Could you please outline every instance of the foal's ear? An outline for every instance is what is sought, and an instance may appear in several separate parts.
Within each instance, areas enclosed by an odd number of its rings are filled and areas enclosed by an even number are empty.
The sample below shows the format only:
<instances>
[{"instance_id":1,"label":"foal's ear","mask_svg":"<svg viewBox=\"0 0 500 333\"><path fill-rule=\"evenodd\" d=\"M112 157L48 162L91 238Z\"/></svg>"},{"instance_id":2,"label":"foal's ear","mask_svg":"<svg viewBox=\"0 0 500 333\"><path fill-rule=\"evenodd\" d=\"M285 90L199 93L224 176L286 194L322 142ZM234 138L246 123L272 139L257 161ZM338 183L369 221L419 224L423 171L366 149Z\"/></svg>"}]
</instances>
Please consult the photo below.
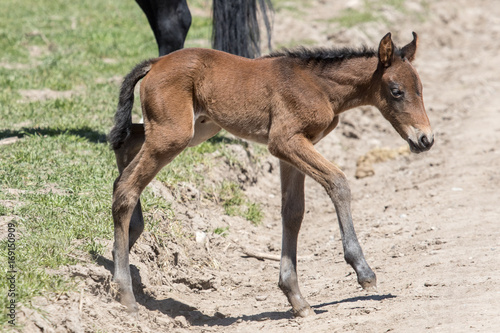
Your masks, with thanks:
<instances>
[{"instance_id":1,"label":"foal's ear","mask_svg":"<svg viewBox=\"0 0 500 333\"><path fill-rule=\"evenodd\" d=\"M384 36L380 42L378 52L379 60L381 64L385 67L389 67L390 66L393 59L394 53L394 45L391 38L391 33L389 32Z\"/></svg>"},{"instance_id":2,"label":"foal's ear","mask_svg":"<svg viewBox=\"0 0 500 333\"><path fill-rule=\"evenodd\" d=\"M413 41L408 44L402 48L401 53L403 58L405 58L406 57L411 63L415 58L418 42L418 37L416 33L412 31L413 37Z\"/></svg>"}]
</instances>

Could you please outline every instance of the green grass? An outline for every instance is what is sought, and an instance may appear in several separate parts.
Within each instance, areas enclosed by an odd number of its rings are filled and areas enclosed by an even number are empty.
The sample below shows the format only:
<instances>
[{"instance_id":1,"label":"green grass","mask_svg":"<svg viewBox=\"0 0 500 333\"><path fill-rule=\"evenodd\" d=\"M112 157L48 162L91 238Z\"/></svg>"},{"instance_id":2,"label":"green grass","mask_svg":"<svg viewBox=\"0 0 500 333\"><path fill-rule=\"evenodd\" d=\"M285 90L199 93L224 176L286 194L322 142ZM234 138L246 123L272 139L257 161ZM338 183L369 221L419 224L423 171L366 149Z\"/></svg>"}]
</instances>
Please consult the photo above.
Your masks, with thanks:
<instances>
[{"instance_id":1,"label":"green grass","mask_svg":"<svg viewBox=\"0 0 500 333\"><path fill-rule=\"evenodd\" d=\"M224 208L226 214L230 216L242 216L255 225L259 225L262 222L263 214L259 204L251 202L245 198L245 196L242 190L238 184L230 181L224 181L221 185L219 192L219 200Z\"/></svg>"},{"instance_id":2,"label":"green grass","mask_svg":"<svg viewBox=\"0 0 500 333\"><path fill-rule=\"evenodd\" d=\"M378 16L376 14L369 10L364 9L362 10L347 9L342 11L341 15L338 17L331 20L337 22L342 26L348 28L352 27L361 23L369 22L378 20Z\"/></svg>"},{"instance_id":3,"label":"green grass","mask_svg":"<svg viewBox=\"0 0 500 333\"><path fill-rule=\"evenodd\" d=\"M407 9L404 4L406 0L364 0L362 8L354 9L349 8L344 10L338 15L328 21L337 23L343 27L350 28L363 23L385 21L386 19L383 14L382 9L384 8L390 8L395 11L401 12L405 14L409 14ZM427 3L423 2L424 9L427 10ZM421 16L423 14L416 14Z\"/></svg>"},{"instance_id":4,"label":"green grass","mask_svg":"<svg viewBox=\"0 0 500 333\"><path fill-rule=\"evenodd\" d=\"M105 136L111 127L116 105L120 79L138 62L157 55L157 46L146 18L135 2L110 0L96 1L29 0L23 1L5 0L0 3L0 10L3 14L0 24L0 138L19 137L18 142L0 146L0 216L10 217L16 226L16 302L28 305L31 297L70 290L75 287L70 279L47 273L47 269L76 263L82 252L92 255L104 254L103 240L112 240L111 195L113 181L117 175L114 157L105 140ZM218 150L224 153L224 146L231 141L220 134L213 140L187 150L159 175L159 179L171 185L181 181L200 183L203 179L199 167L212 165L210 154ZM146 190L141 199L146 217L152 216L154 212L161 212L166 219L172 220L169 232L162 229L156 220L148 218L146 222L148 230L158 233L165 241L173 237L186 237L169 204ZM195 17L185 46L199 46L201 40L209 39L211 32L210 19L206 17ZM0 279L0 331L9 327L6 306L9 285L5 279ZM23 91L49 89L56 93L70 91L72 96L29 101L23 96ZM240 213L253 221L259 210L240 194L245 208ZM7 256L3 254L0 258L0 270L4 277L9 269ZM190 1L190 6L205 8L210 5L207 0ZM0 240L0 252L7 253L7 239ZM134 111L137 115L139 107L137 102Z\"/></svg>"},{"instance_id":5,"label":"green grass","mask_svg":"<svg viewBox=\"0 0 500 333\"><path fill-rule=\"evenodd\" d=\"M213 233L225 237L228 235L229 231L229 226L225 226L227 227L219 227L215 229L214 229Z\"/></svg>"}]
</instances>

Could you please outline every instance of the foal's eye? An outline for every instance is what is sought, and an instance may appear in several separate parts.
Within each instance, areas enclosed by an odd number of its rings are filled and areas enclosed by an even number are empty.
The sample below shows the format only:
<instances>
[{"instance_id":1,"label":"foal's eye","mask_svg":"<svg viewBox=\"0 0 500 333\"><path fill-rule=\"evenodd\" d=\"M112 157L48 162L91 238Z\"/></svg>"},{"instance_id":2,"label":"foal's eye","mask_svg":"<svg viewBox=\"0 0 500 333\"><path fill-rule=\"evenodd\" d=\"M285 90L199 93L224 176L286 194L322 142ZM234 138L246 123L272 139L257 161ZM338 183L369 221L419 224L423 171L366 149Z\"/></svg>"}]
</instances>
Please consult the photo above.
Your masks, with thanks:
<instances>
[{"instance_id":1,"label":"foal's eye","mask_svg":"<svg viewBox=\"0 0 500 333\"><path fill-rule=\"evenodd\" d=\"M402 97L404 94L404 92L398 88L391 88L391 93L393 97L398 99Z\"/></svg>"}]
</instances>

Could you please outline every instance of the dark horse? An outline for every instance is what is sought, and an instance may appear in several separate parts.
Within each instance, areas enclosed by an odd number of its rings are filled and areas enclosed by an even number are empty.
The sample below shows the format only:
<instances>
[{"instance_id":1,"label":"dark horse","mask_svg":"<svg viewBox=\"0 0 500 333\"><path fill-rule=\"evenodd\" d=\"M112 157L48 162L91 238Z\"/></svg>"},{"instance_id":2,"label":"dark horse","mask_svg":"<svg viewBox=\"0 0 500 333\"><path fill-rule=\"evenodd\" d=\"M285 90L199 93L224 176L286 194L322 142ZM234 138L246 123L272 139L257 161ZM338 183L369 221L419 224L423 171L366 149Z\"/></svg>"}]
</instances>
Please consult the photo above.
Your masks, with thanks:
<instances>
[{"instance_id":1,"label":"dark horse","mask_svg":"<svg viewBox=\"0 0 500 333\"><path fill-rule=\"evenodd\" d=\"M270 47L270 20L268 16L271 7L270 0L213 0L213 14L212 47L216 49L249 58L254 58L260 55L260 34L257 16L257 7L259 7L267 30L268 42ZM162 56L182 48L191 24L191 15L186 0L136 0L146 15L153 31L159 48L159 55Z\"/></svg>"},{"instance_id":2,"label":"dark horse","mask_svg":"<svg viewBox=\"0 0 500 333\"><path fill-rule=\"evenodd\" d=\"M359 284L365 289L376 286L376 277L366 261L354 229L350 208L351 194L346 176L336 165L322 156L313 146L337 127L341 113L363 104L375 106L409 145L412 152L417 153L429 150L434 142L434 136L424 107L421 81L412 63L417 49L417 34L412 42L401 48L394 47L390 33L381 39L378 50L330 49L285 51L254 59L249 59L214 50L202 49L184 49L159 58L147 60L136 66L126 77L121 88L114 127L109 136L110 143L115 152L120 173L114 184L112 211L115 230L114 256L115 264L114 280L118 283L122 301L132 313L138 310L133 292L129 263L129 251L143 230L144 224L139 201L140 194L157 173L187 147L199 144L223 129L239 137L267 145L269 152L280 159L283 233L279 285L291 304L294 313L300 317L315 313L299 290L297 271L297 247L298 235L304 214L304 179L307 175L323 186L335 207L342 237L345 259L355 270ZM140 94L145 126L134 126L131 121L135 84L142 79Z\"/></svg>"}]
</instances>

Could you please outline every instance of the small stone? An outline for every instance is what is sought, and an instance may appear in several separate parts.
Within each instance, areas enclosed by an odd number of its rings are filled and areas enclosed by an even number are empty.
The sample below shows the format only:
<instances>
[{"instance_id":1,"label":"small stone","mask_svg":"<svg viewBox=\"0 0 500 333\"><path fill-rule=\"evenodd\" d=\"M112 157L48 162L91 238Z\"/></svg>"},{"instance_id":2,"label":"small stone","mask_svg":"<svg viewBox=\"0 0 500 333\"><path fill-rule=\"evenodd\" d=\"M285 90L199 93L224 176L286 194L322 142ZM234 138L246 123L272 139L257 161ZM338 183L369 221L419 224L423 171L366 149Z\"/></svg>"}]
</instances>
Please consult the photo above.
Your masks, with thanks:
<instances>
[{"instance_id":1,"label":"small stone","mask_svg":"<svg viewBox=\"0 0 500 333\"><path fill-rule=\"evenodd\" d=\"M197 243L202 244L206 242L207 236L205 232L201 231L196 231L195 238Z\"/></svg>"},{"instance_id":2,"label":"small stone","mask_svg":"<svg viewBox=\"0 0 500 333\"><path fill-rule=\"evenodd\" d=\"M215 317L222 319L227 317L227 315L222 313L218 311L217 310L214 314Z\"/></svg>"},{"instance_id":3,"label":"small stone","mask_svg":"<svg viewBox=\"0 0 500 333\"><path fill-rule=\"evenodd\" d=\"M167 327L171 324L171 320L161 315L157 315L156 317L155 315L154 322L157 324L162 327Z\"/></svg>"},{"instance_id":4,"label":"small stone","mask_svg":"<svg viewBox=\"0 0 500 333\"><path fill-rule=\"evenodd\" d=\"M184 328L190 327L188 322L184 316L178 316L174 318L174 321L177 327L178 326Z\"/></svg>"},{"instance_id":5,"label":"small stone","mask_svg":"<svg viewBox=\"0 0 500 333\"><path fill-rule=\"evenodd\" d=\"M268 295L258 295L254 298L258 301L265 301L268 297Z\"/></svg>"}]
</instances>

